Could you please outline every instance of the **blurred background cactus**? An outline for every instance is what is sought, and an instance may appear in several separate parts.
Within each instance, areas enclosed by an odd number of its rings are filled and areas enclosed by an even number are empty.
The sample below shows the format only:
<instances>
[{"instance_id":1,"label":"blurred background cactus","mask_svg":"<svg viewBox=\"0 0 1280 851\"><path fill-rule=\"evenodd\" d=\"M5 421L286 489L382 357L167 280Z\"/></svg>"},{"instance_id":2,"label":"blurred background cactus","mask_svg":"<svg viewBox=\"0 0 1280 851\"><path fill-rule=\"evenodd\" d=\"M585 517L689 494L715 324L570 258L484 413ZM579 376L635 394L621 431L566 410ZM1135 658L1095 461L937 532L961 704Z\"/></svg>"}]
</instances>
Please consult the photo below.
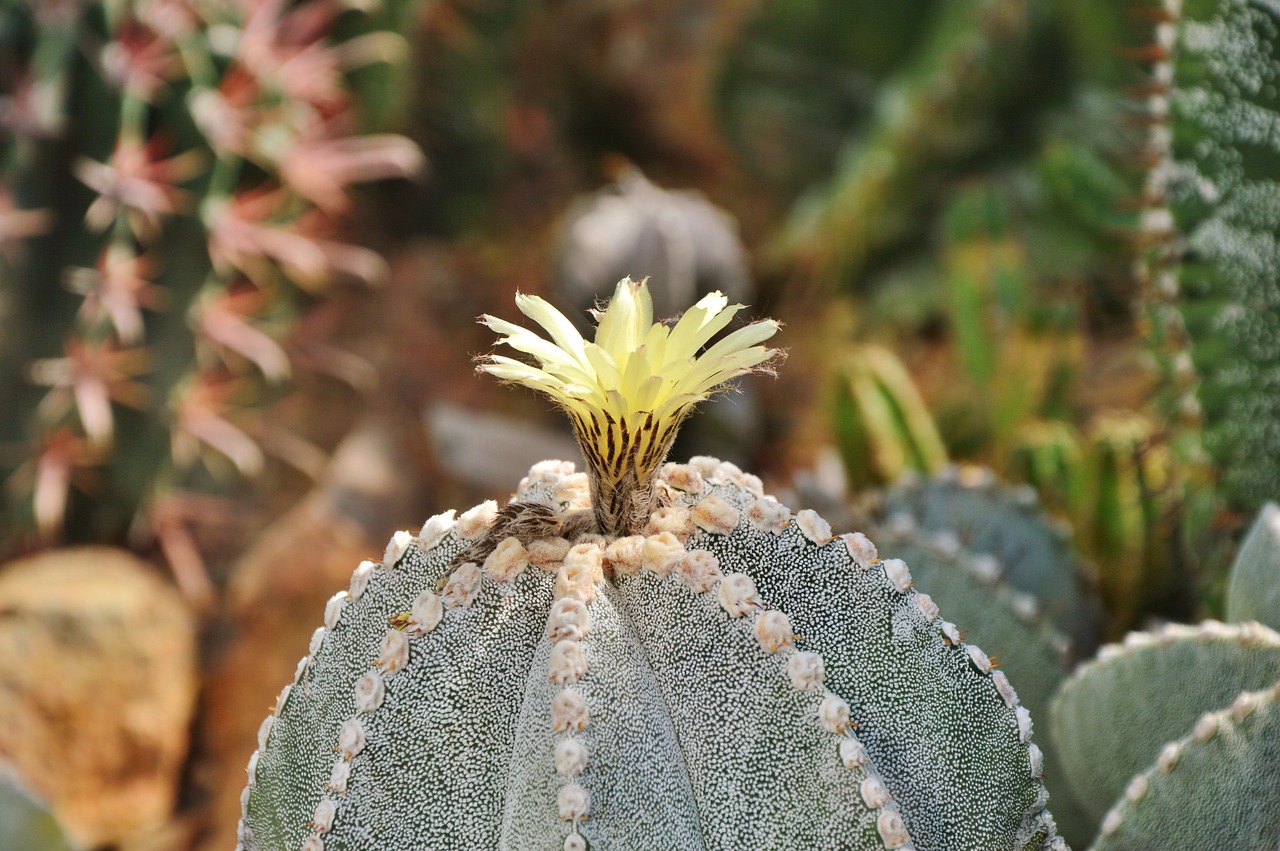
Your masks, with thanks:
<instances>
[{"instance_id":1,"label":"blurred background cactus","mask_svg":"<svg viewBox=\"0 0 1280 851\"><path fill-rule=\"evenodd\" d=\"M1280 107L1276 88L1280 73L1274 50L1277 22L1273 9L1243 0L1198 1L1161 7L1166 18L1156 30L1156 44L1165 51L1152 62L1153 77L1172 76L1171 88L1148 99L1148 118L1153 127L1143 223L1154 254L1147 293L1152 334L1172 348L1168 367L1171 414L1192 426L1203 423L1202 443L1217 467L1221 494L1232 506L1251 512L1274 495L1280 454L1276 381L1278 373L1275 222L1276 170L1280 163L1280 144L1271 130ZM1157 141L1160 132L1166 137L1164 157Z\"/></svg>"},{"instance_id":2,"label":"blurred background cactus","mask_svg":"<svg viewBox=\"0 0 1280 851\"><path fill-rule=\"evenodd\" d=\"M854 347L837 368L832 393L832 422L850 485L859 488L890 483L910 472L937 473L947 464L947 452L927 407L903 365L891 351L873 344Z\"/></svg>"},{"instance_id":3,"label":"blurred background cactus","mask_svg":"<svg viewBox=\"0 0 1280 851\"><path fill-rule=\"evenodd\" d=\"M7 485L3 507L4 551L61 541L156 541L186 594L207 604L211 590L183 524L195 493L225 491L235 476L257 476L272 456L315 477L326 453L263 415L297 369L323 370L368 390L368 370L306 338L305 311L337 286L383 284L388 270L379 255L337 234L353 208L349 189L359 182L420 174L423 155L409 138L368 132L387 115L378 100L354 96L351 75L404 59L408 43L384 27L397 11L391 6L372 17L330 2L229 4L197 8L184 2L143 1L102 6L88 3L7 3L0 12L0 40L5 66L1 193L5 210L0 286L4 347L0 355L0 392L8 402L0 426Z\"/></svg>"}]
</instances>

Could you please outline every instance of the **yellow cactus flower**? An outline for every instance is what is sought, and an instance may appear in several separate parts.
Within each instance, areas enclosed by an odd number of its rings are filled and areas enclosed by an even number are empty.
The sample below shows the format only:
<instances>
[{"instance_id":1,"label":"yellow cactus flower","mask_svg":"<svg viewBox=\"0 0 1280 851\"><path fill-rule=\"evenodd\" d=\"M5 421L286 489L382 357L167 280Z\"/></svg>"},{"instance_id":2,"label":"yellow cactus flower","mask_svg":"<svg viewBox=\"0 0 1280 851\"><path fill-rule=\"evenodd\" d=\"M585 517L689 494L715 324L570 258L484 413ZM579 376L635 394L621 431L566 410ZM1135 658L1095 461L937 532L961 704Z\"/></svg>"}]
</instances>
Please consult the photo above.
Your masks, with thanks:
<instances>
[{"instance_id":1,"label":"yellow cactus flower","mask_svg":"<svg viewBox=\"0 0 1280 851\"><path fill-rule=\"evenodd\" d=\"M517 307L549 333L550 340L516 324L486 314L481 321L502 336L499 341L536 359L536 365L493 354L478 369L506 381L519 383L550 395L568 414L590 470L593 506L601 531L610 534L632 534L653 505L653 476L666 457L680 423L693 407L737 375L764 370L779 351L759 345L775 334L779 326L773 319L754 322L731 333L699 354L700 350L730 322L743 305L730 305L719 291L704 297L671 326L653 321L652 301L645 281L621 280L605 310L593 313L598 322L594 342L586 341L565 316L540 297L517 294Z\"/></svg>"}]
</instances>

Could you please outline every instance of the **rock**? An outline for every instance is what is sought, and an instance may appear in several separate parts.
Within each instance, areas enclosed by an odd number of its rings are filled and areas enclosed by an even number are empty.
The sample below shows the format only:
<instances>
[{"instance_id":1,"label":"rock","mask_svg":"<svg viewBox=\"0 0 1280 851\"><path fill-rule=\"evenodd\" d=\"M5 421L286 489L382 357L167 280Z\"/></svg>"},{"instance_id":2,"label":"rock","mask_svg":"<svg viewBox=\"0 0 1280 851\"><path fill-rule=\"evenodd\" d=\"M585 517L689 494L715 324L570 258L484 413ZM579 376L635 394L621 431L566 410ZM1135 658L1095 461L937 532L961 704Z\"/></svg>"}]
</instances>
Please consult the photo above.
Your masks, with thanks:
<instances>
[{"instance_id":1,"label":"rock","mask_svg":"<svg viewBox=\"0 0 1280 851\"><path fill-rule=\"evenodd\" d=\"M104 546L55 550L10 563L0 570L0 719L0 757L12 763L37 796L46 801L76 843L88 847L126 844L133 837L155 831L171 818L185 757L196 690L196 623L181 596L146 563L127 553Z\"/></svg>"}]
</instances>

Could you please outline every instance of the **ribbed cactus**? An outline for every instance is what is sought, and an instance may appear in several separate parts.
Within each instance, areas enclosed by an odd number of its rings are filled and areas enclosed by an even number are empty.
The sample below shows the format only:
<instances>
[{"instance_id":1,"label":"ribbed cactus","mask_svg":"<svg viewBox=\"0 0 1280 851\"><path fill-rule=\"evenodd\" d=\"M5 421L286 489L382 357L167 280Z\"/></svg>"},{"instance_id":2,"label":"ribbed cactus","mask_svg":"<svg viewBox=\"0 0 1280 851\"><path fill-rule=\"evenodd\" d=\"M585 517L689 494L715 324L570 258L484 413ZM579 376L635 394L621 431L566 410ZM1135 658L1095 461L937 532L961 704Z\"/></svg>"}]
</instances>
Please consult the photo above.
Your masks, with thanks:
<instances>
[{"instance_id":1,"label":"ribbed cactus","mask_svg":"<svg viewBox=\"0 0 1280 851\"><path fill-rule=\"evenodd\" d=\"M666 435L691 405L727 377L755 368L772 354L755 344L772 334L773 324L748 325L694 357L725 320L724 300L709 296L673 327L650 326L645 287L623 281L590 344L541 301L523 296L522 307L555 337L555 345L492 317L486 320L541 366L500 359L484 369L551 390L572 415L589 462L587 475L560 461L536 465L506 508L492 502L428 519L419 533L397 532L380 562L365 561L326 609L325 622L263 727L248 770L241 835L244 849L509 848L513 849L908 848L1065 848L1050 818L1030 719L1009 682L913 585L907 564L880 556L862 534L837 536L814 511L792 512L763 493L759 478L708 457L664 466L647 435Z\"/></svg>"},{"instance_id":2,"label":"ribbed cactus","mask_svg":"<svg viewBox=\"0 0 1280 851\"><path fill-rule=\"evenodd\" d=\"M1238 553L1231 573L1227 611L1232 623L1210 621L1194 626L1168 625L1151 632L1129 633L1121 644L1108 645L1064 683L1051 703L1049 751L1060 763L1067 782L1057 787L1059 809L1073 814L1063 832L1078 843L1096 832L1095 849L1198 849L1214 847L1271 848L1280 838L1280 750L1275 745L1277 731L1276 688L1280 687L1280 634L1253 618L1275 620L1277 553L1274 504L1266 505Z\"/></svg>"},{"instance_id":3,"label":"ribbed cactus","mask_svg":"<svg viewBox=\"0 0 1280 851\"><path fill-rule=\"evenodd\" d=\"M1274 391L1280 376L1280 352L1274 343L1280 333L1280 313L1275 296L1277 281L1276 206L1280 198L1275 176L1280 165L1280 146L1273 128L1280 113L1280 63L1274 50L1280 17L1273 5L1255 0L1168 0L1151 4L1149 17L1156 22L1153 42L1142 54L1151 61L1143 118L1149 129L1141 157L1147 168L1141 240L1152 249L1145 271L1149 328L1165 365L1172 421L1181 425L1192 454L1202 444L1217 465L1223 495L1238 508L1254 509L1273 495L1280 471L1280 395Z\"/></svg>"},{"instance_id":4,"label":"ribbed cactus","mask_svg":"<svg viewBox=\"0 0 1280 851\"><path fill-rule=\"evenodd\" d=\"M1184 735L1202 713L1224 708L1242 691L1261 689L1280 679L1280 635L1258 624L1226 625L1212 622L1197 626L1169 626L1152 633L1131 633L1122 645L1109 645L1063 685L1052 706L1052 738L1077 799L1099 823L1113 802L1119 798L1134 775L1153 763L1165 744Z\"/></svg>"},{"instance_id":5,"label":"ribbed cactus","mask_svg":"<svg viewBox=\"0 0 1280 851\"><path fill-rule=\"evenodd\" d=\"M875 534L882 550L911 563L913 579L953 618L966 626L965 639L984 648L1018 687L1021 701L1036 717L1049 706L1056 689L1068 675L1077 659L1092 651L1100 616L1071 552L1035 506L1034 495L1025 485L1017 489L998 486L989 470L962 467L932 481L920 479L903 481L884 498ZM1056 752L1042 736L1046 782L1050 790L1058 823L1065 836L1085 831L1077 826L1090 823L1088 817L1076 812L1069 798L1059 798L1055 791L1064 783Z\"/></svg>"},{"instance_id":6,"label":"ribbed cactus","mask_svg":"<svg viewBox=\"0 0 1280 851\"><path fill-rule=\"evenodd\" d=\"M1101 833L1093 848L1099 851L1137 851L1157 847L1171 851L1226 847L1263 849L1275 846L1280 836L1280 784L1275 783L1280 759L1280 683L1257 692L1243 692L1222 709L1202 715L1187 735L1166 745L1151 767L1130 779L1124 795L1103 821Z\"/></svg>"},{"instance_id":7,"label":"ribbed cactus","mask_svg":"<svg viewBox=\"0 0 1280 851\"><path fill-rule=\"evenodd\" d=\"M1046 708L1058 684L1069 674L1071 665L1071 640L1054 628L1033 596L1015 591L1000 580L1000 563L990 554L974 554L960 548L958 538L949 533L928 534L900 527L877 531L876 536L880 549L910 564L914 584L929 591L931 597L947 614L966 626L965 640L983 647L1018 686L1021 702L1034 712Z\"/></svg>"},{"instance_id":8,"label":"ribbed cactus","mask_svg":"<svg viewBox=\"0 0 1280 851\"><path fill-rule=\"evenodd\" d=\"M7 403L0 419L0 468L14 470L0 520L18 547L61 540L120 540L126 532L152 531L174 562L195 550L182 536L181 491L210 485L208 472L254 475L272 452L306 469L318 451L244 413L271 400L299 363L352 377L349 362L316 341L288 340L294 321L313 297L339 281L377 281L386 271L377 254L331 237L350 205L349 187L356 182L415 173L423 158L413 142L399 136L363 135L346 72L403 55L403 39L326 2L201 4L134 0L118 3L6 3L0 6L0 247L1 392Z\"/></svg>"},{"instance_id":9,"label":"ribbed cactus","mask_svg":"<svg viewBox=\"0 0 1280 851\"><path fill-rule=\"evenodd\" d=\"M877 498L876 523L890 533L901 529L924 540L951 540L947 547L964 548L981 581L1006 585L1022 611L1041 611L1067 643L1059 649L1065 666L1093 652L1101 627L1101 612L1091 587L1091 582L1071 548L1069 531L1043 515L1035 491L1028 486L1012 487L1000 484L992 471L972 466L953 467L935 478L907 477Z\"/></svg>"}]
</instances>

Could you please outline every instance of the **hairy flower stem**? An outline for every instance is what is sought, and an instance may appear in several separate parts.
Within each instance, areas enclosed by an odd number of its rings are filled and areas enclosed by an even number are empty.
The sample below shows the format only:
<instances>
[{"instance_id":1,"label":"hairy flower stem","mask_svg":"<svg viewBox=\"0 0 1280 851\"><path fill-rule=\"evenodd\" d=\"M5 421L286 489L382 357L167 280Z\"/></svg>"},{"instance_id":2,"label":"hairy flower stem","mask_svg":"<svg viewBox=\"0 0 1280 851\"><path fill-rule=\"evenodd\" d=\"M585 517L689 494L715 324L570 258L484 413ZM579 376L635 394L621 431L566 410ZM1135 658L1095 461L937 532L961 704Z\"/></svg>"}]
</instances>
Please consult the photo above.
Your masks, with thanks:
<instances>
[{"instance_id":1,"label":"hairy flower stem","mask_svg":"<svg viewBox=\"0 0 1280 851\"><path fill-rule=\"evenodd\" d=\"M637 432L631 433L624 422L616 429L611 421L606 429L593 428L597 422L570 414L575 434L586 461L593 514L601 534L622 537L641 533L657 503L656 474L669 453L681 420L670 421L660 430L649 414Z\"/></svg>"}]
</instances>

